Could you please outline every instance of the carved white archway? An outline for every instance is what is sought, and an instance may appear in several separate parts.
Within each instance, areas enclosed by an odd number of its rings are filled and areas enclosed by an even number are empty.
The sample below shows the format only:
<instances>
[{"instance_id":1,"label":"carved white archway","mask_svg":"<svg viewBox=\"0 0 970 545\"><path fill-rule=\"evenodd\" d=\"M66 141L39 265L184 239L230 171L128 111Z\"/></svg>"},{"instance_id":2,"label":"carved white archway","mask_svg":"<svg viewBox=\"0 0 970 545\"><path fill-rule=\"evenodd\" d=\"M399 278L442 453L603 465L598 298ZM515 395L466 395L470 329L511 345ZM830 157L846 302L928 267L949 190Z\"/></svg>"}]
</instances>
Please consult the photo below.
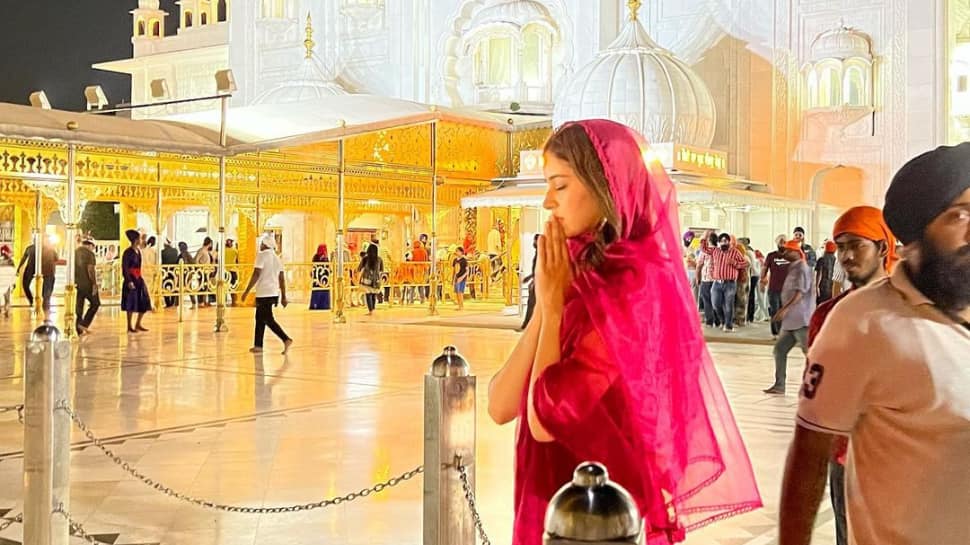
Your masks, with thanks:
<instances>
[{"instance_id":1,"label":"carved white archway","mask_svg":"<svg viewBox=\"0 0 970 545\"><path fill-rule=\"evenodd\" d=\"M512 41L513 47L521 47L523 35L530 29L542 28L548 31L554 41L548 58L548 92L537 91L537 86L524 83L521 76L514 78L523 91L509 101L529 102L529 96L542 98L541 102L551 102L557 91L562 76L570 70L573 57L573 46L570 34L571 23L562 0L464 0L459 6L447 27L449 31L442 39L440 48L442 55L439 64L443 88L435 90L435 95L446 99L455 107L489 102L489 93L481 93L475 84L475 67L476 45L490 36L507 37ZM490 11L503 11L506 16L499 18L487 17ZM504 98L505 94L500 93L494 96Z\"/></svg>"}]
</instances>

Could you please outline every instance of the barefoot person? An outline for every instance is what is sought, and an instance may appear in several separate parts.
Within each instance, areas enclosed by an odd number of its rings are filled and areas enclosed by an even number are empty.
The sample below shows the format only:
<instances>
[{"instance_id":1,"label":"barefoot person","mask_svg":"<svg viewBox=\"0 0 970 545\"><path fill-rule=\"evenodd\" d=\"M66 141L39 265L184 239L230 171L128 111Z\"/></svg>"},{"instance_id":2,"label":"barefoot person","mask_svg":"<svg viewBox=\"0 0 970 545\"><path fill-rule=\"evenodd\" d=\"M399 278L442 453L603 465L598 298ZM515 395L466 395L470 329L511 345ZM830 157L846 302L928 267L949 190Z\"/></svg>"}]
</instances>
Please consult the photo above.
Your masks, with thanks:
<instances>
[{"instance_id":1,"label":"barefoot person","mask_svg":"<svg viewBox=\"0 0 970 545\"><path fill-rule=\"evenodd\" d=\"M761 506L750 463L700 331L693 299L681 259L676 194L660 163L643 163L643 139L626 126L602 119L566 124L548 140L544 152L547 189L544 206L552 216L539 240L535 281L537 301L535 314L510 357L489 385L488 414L500 425L519 418L516 447L514 545L540 545L548 500L583 460L604 462L613 478L631 493L645 519L648 545L683 542L687 530Z\"/></svg>"},{"instance_id":2,"label":"barefoot person","mask_svg":"<svg viewBox=\"0 0 970 545\"><path fill-rule=\"evenodd\" d=\"M149 330L142 326L142 320L145 313L151 310L151 301L145 281L142 274L141 234L135 230L128 230L124 233L130 242L130 246L122 253L122 273L124 282L122 289L121 309L127 313L127 323L128 333L144 332ZM132 325L132 317L137 314L136 324Z\"/></svg>"},{"instance_id":3,"label":"barefoot person","mask_svg":"<svg viewBox=\"0 0 970 545\"><path fill-rule=\"evenodd\" d=\"M964 545L970 542L970 467L967 463L970 442L970 244L970 142L953 147L941 147L911 160L896 174L888 190L883 215L892 232L904 243L904 258L887 278L854 292L836 305L812 345L783 482L780 512L780 545L809 545L823 490L829 459L838 436L850 438L845 481L849 542L855 545Z\"/></svg>"},{"instance_id":4,"label":"barefoot person","mask_svg":"<svg viewBox=\"0 0 970 545\"><path fill-rule=\"evenodd\" d=\"M464 295L468 274L468 265L463 246L455 249L456 256L452 262L454 273L454 289L456 298L457 310L463 310L464 300Z\"/></svg>"},{"instance_id":5,"label":"barefoot person","mask_svg":"<svg viewBox=\"0 0 970 545\"><path fill-rule=\"evenodd\" d=\"M275 235L267 234L260 240L260 250L256 258L253 274L241 298L244 302L250 291L255 287L256 306L255 319L254 344L249 352L258 353L263 352L263 344L265 328L269 327L283 342L284 346L282 353L286 354L293 342L277 322L273 314L273 307L278 303L284 308L288 305L283 264L275 252L276 244Z\"/></svg>"}]
</instances>

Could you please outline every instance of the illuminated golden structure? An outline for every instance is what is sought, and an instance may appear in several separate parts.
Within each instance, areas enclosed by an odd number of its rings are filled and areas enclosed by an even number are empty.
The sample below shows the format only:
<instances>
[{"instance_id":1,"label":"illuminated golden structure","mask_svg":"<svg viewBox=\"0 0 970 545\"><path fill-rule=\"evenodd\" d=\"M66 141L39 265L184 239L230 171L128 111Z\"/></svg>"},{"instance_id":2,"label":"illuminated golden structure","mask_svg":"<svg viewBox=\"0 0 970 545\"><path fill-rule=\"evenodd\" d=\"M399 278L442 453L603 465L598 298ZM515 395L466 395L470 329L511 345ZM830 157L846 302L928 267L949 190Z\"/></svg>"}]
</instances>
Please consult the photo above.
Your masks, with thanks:
<instances>
[{"instance_id":1,"label":"illuminated golden structure","mask_svg":"<svg viewBox=\"0 0 970 545\"><path fill-rule=\"evenodd\" d=\"M17 131L4 130L0 140L0 202L13 206L15 255L19 255L32 239L39 242L48 215L58 209L67 230L66 331L73 332L73 255L76 227L86 202L109 201L120 203L122 230L133 226L135 212L154 217L159 234L173 214L193 206L225 211L217 219L223 236L227 217L237 215L240 263L252 264L258 238L274 214L295 211L331 220L336 226L336 267L348 272L333 279L334 319L342 322L347 283L352 281L352 266L343 262L343 239L349 222L369 212L402 219L417 212L431 228L431 256L435 255L439 223L447 214L461 219L460 198L489 188L491 180L512 175L518 167L519 150L539 147L551 129L539 123L521 131L512 122L500 123L477 117L465 117L431 108L425 115L363 128L344 126L319 138L305 137L271 145L231 142L226 146L178 141L149 150L122 137L109 146L113 134L66 134L27 123ZM212 293L235 272L229 291L241 290L250 266L224 267L221 273L197 270L160 268L153 290L155 295ZM309 264L293 264L318 290L331 288L330 267L325 267L325 283ZM57 112L61 126L95 124L90 114ZM433 313L442 264L432 259L428 279ZM111 120L132 131L161 122ZM23 118L41 110L1 104ZM389 284L402 294L400 274L390 270ZM45 134L45 138L11 136ZM194 153L179 151L180 147L199 150ZM425 281L409 279L415 286Z\"/></svg>"}]
</instances>

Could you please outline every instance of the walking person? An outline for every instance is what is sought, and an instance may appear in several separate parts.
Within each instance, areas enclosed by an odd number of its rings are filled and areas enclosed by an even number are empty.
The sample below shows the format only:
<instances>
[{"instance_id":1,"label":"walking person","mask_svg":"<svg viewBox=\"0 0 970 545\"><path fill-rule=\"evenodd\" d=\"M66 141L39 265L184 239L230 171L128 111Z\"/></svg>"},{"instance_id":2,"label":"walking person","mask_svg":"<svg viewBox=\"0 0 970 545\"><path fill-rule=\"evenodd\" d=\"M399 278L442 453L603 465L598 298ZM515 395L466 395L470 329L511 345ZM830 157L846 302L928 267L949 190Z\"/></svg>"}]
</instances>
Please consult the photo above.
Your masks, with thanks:
<instances>
[{"instance_id":1,"label":"walking person","mask_svg":"<svg viewBox=\"0 0 970 545\"><path fill-rule=\"evenodd\" d=\"M544 171L548 186L543 205L552 214L539 241L535 282L538 304L535 315L510 356L488 387L488 413L498 425L517 420L513 545L540 545L543 533L543 517L550 499L583 460L597 460L608 466L611 477L628 489L646 523L650 545L683 542L687 529L760 507L761 503L748 458L697 322L697 312L679 253L677 201L673 185L658 162L647 165L642 158L646 143L630 129L612 121L592 120L565 124L545 143Z\"/></svg>"},{"instance_id":2,"label":"walking person","mask_svg":"<svg viewBox=\"0 0 970 545\"><path fill-rule=\"evenodd\" d=\"M824 248L825 252L818 260L815 266L815 282L817 297L817 304L820 305L831 299L833 295L833 278L835 265L837 260L835 253L838 245L833 241L827 241Z\"/></svg>"},{"instance_id":3,"label":"walking person","mask_svg":"<svg viewBox=\"0 0 970 545\"><path fill-rule=\"evenodd\" d=\"M11 306L12 292L16 282L17 274L15 265L12 256L12 249L7 245L3 245L0 249L0 297L2 297L2 310L4 317L9 317Z\"/></svg>"},{"instance_id":4,"label":"walking person","mask_svg":"<svg viewBox=\"0 0 970 545\"><path fill-rule=\"evenodd\" d=\"M711 275L712 269L711 264L712 258L705 253L701 252L697 259L697 269L696 276L701 279L699 291L700 298L700 302L703 312L705 325L710 328L721 327L722 323L718 319L713 303L712 294L712 289L714 281ZM716 245L717 241L717 235L712 233L707 237L711 245Z\"/></svg>"},{"instance_id":5,"label":"walking person","mask_svg":"<svg viewBox=\"0 0 970 545\"><path fill-rule=\"evenodd\" d=\"M736 247L744 257L746 262L746 267L738 272L737 289L734 306L734 322L736 326L745 326L747 321L748 302L750 278L749 273L752 267L747 246L743 242L737 241Z\"/></svg>"},{"instance_id":6,"label":"walking person","mask_svg":"<svg viewBox=\"0 0 970 545\"><path fill-rule=\"evenodd\" d=\"M867 206L858 206L850 209L836 220L833 231L834 242L837 246L838 262L843 263L853 291L874 284L884 279L893 269L898 259L895 252L896 239L884 221L881 210ZM829 465L829 488L835 523L837 545L848 545L847 521L845 503L845 466L848 443L843 436L836 440L836 446ZM808 345L810 351L829 314L851 291L847 290L838 296L818 306L811 318L808 335Z\"/></svg>"},{"instance_id":7,"label":"walking person","mask_svg":"<svg viewBox=\"0 0 970 545\"><path fill-rule=\"evenodd\" d=\"M801 227L794 227L792 240L798 241L801 245L800 248L805 256L806 262L811 269L814 269L817 262L817 256L815 251L812 246L805 242L805 230Z\"/></svg>"},{"instance_id":8,"label":"walking person","mask_svg":"<svg viewBox=\"0 0 970 545\"><path fill-rule=\"evenodd\" d=\"M36 272L36 253L34 244L30 244L26 248L24 253L17 267L17 275L21 280L21 286L29 305L33 307L34 297L32 292L33 286L33 282Z\"/></svg>"},{"instance_id":9,"label":"walking person","mask_svg":"<svg viewBox=\"0 0 970 545\"><path fill-rule=\"evenodd\" d=\"M790 262L781 294L782 306L772 319L780 324L780 332L773 349L775 364L775 379L773 385L763 391L768 394L784 396L786 387L788 356L794 345L799 345L803 353L807 351L807 338L809 321L815 306L815 290L812 271L809 267L801 249L801 245L796 239L785 243L784 258Z\"/></svg>"},{"instance_id":10,"label":"walking person","mask_svg":"<svg viewBox=\"0 0 970 545\"><path fill-rule=\"evenodd\" d=\"M717 320L722 324L722 330L730 333L734 332L735 299L738 287L738 278L742 270L746 270L748 266L747 260L736 247L732 246L732 236L727 233L722 233L717 237L718 244L716 248L709 245L709 236L701 241L701 249L710 259L711 276L713 280L711 292L712 303ZM713 230L708 232L713 235Z\"/></svg>"},{"instance_id":11,"label":"walking person","mask_svg":"<svg viewBox=\"0 0 970 545\"><path fill-rule=\"evenodd\" d=\"M142 273L142 255L140 246L141 236L137 230L127 230L125 234L131 245L122 253L122 275L123 281L121 301L121 309L127 313L127 329L129 333L148 332L147 328L143 327L142 320L145 313L151 310L151 303L148 291ZM132 325L132 317L137 314L137 321Z\"/></svg>"},{"instance_id":12,"label":"walking person","mask_svg":"<svg viewBox=\"0 0 970 545\"><path fill-rule=\"evenodd\" d=\"M178 242L179 254L178 262L184 265L195 265L195 259L189 251L187 243L183 242ZM188 268L183 271L182 277L179 280L178 284L180 288L188 288L192 285L189 281L190 276L196 272L192 268ZM197 304L197 299L195 295L189 295L191 304L191 308L195 308ZM179 306L185 303L180 297L178 302Z\"/></svg>"},{"instance_id":13,"label":"walking person","mask_svg":"<svg viewBox=\"0 0 970 545\"><path fill-rule=\"evenodd\" d=\"M455 249L455 257L452 262L452 266L454 273L454 290L456 298L457 310L463 310L464 296L468 274L468 262L464 255L464 248L460 246Z\"/></svg>"},{"instance_id":14,"label":"walking person","mask_svg":"<svg viewBox=\"0 0 970 545\"><path fill-rule=\"evenodd\" d=\"M780 324L773 319L782 306L781 294L790 262L784 257L787 250L785 248L786 239L784 235L780 235L775 240L777 249L766 255L760 278L762 287L766 288L769 319L771 320L770 327L773 339L777 339L780 328Z\"/></svg>"},{"instance_id":15,"label":"walking person","mask_svg":"<svg viewBox=\"0 0 970 545\"><path fill-rule=\"evenodd\" d=\"M286 354L293 342L278 323L273 314L273 307L279 304L284 308L288 306L284 269L282 262L276 252L276 240L274 234L265 234L260 242L260 250L257 254L253 273L248 284L241 297L244 302L250 292L255 286L255 299L256 305L255 316L254 343L249 352L256 353L263 353L264 334L267 326L280 338L284 346L282 354Z\"/></svg>"},{"instance_id":16,"label":"walking person","mask_svg":"<svg viewBox=\"0 0 970 545\"><path fill-rule=\"evenodd\" d=\"M76 301L75 313L77 334L83 336L90 332L90 327L101 305L96 270L96 263L97 259L94 250L95 245L93 239L85 238L75 252L75 271Z\"/></svg>"},{"instance_id":17,"label":"walking person","mask_svg":"<svg viewBox=\"0 0 970 545\"><path fill-rule=\"evenodd\" d=\"M238 253L238 249L233 239L226 239L224 252L222 257L224 260L225 268L228 273L229 281L227 288L230 295L230 306L236 306L237 302L236 290L238 289L238 266L239 262Z\"/></svg>"},{"instance_id":18,"label":"walking person","mask_svg":"<svg viewBox=\"0 0 970 545\"><path fill-rule=\"evenodd\" d=\"M376 308L377 298L381 291L381 280L384 270L383 265L383 261L379 256L377 245L370 244L357 269L360 279L360 284L364 290L366 303L368 310L367 316L371 316Z\"/></svg>"},{"instance_id":19,"label":"walking person","mask_svg":"<svg viewBox=\"0 0 970 545\"><path fill-rule=\"evenodd\" d=\"M315 254L312 259L313 266L312 273L312 287L309 310L329 310L331 306L329 259L327 244L319 244Z\"/></svg>"},{"instance_id":20,"label":"walking person","mask_svg":"<svg viewBox=\"0 0 970 545\"><path fill-rule=\"evenodd\" d=\"M762 262L758 257L758 252L754 250L751 244L750 238L746 237L738 240L747 248L746 254L749 264L748 272L749 278L748 300L746 314L746 319L749 324L754 324L757 306L757 302L760 285L760 272L762 268Z\"/></svg>"},{"instance_id":21,"label":"walking person","mask_svg":"<svg viewBox=\"0 0 970 545\"><path fill-rule=\"evenodd\" d=\"M209 291L210 281L213 275L212 266L214 262L211 250L213 242L211 238L207 236L204 240L195 257L195 264L201 265L205 265L200 272L203 279L202 285L204 291ZM197 296L198 306L203 307L211 307L212 301L208 292Z\"/></svg>"},{"instance_id":22,"label":"walking person","mask_svg":"<svg viewBox=\"0 0 970 545\"><path fill-rule=\"evenodd\" d=\"M171 289L175 289L179 285L175 281L176 274L170 266L177 265L179 260L179 251L173 247L170 240L166 239L161 254L161 262L164 268L161 272L163 285L170 286ZM169 308L176 305L177 301L177 296L164 296L164 307Z\"/></svg>"},{"instance_id":23,"label":"walking person","mask_svg":"<svg viewBox=\"0 0 970 545\"><path fill-rule=\"evenodd\" d=\"M781 494L779 545L810 544L831 454L839 437L848 437L845 489L849 542L856 545L964 545L970 542L970 464L966 464L970 441L970 281L970 142L951 147L941 147L912 159L898 171L887 190L883 215L890 230L904 243L903 258L887 277L855 291L839 302L829 314L811 348L798 409L794 437L789 448ZM846 274L860 275L862 267L846 263ZM870 235L865 235L859 249L872 252Z\"/></svg>"}]
</instances>

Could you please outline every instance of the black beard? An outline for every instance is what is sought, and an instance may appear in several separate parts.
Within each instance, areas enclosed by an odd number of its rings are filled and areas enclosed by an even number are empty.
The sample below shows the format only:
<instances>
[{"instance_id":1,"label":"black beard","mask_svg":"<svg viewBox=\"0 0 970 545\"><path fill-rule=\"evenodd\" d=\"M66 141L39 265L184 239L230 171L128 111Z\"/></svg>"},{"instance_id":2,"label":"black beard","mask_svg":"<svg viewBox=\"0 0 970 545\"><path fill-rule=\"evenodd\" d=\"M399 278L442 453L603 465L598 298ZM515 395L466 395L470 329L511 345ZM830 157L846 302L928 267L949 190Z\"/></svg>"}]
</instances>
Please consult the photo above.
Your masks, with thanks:
<instances>
[{"instance_id":1,"label":"black beard","mask_svg":"<svg viewBox=\"0 0 970 545\"><path fill-rule=\"evenodd\" d=\"M970 306L970 248L970 244L950 253L940 252L931 242L924 240L922 246L922 257L919 272L913 278L914 285L940 308L949 313L959 313Z\"/></svg>"}]
</instances>

